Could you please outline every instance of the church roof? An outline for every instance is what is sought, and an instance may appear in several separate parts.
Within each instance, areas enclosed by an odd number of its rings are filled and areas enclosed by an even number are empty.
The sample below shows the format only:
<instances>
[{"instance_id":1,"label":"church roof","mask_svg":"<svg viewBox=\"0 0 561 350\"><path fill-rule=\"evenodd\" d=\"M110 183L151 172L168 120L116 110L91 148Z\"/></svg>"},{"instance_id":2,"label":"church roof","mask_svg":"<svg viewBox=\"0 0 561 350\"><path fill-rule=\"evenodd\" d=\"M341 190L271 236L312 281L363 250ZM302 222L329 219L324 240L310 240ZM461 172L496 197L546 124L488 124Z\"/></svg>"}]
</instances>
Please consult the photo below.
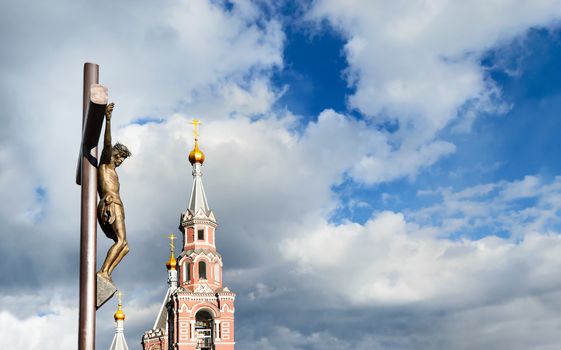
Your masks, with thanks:
<instances>
[{"instance_id":1,"label":"church roof","mask_svg":"<svg viewBox=\"0 0 561 350\"><path fill-rule=\"evenodd\" d=\"M121 333L116 333L114 337L111 345L110 350L128 350L128 346L124 337L124 335L121 331Z\"/></svg>"},{"instance_id":2,"label":"church roof","mask_svg":"<svg viewBox=\"0 0 561 350\"><path fill-rule=\"evenodd\" d=\"M192 174L194 179L189 203L187 208L192 217L196 216L201 209L207 217L211 212L209 207L203 185L201 168L205 158L204 153L198 148L199 134L199 127L201 123L199 120L195 119L191 122L194 127L193 135L194 137L194 149L189 154L189 160L193 168Z\"/></svg>"},{"instance_id":3,"label":"church roof","mask_svg":"<svg viewBox=\"0 0 561 350\"><path fill-rule=\"evenodd\" d=\"M167 317L167 307L166 305L170 298L171 294L173 291L171 287L168 289L166 294L155 322L153 328L154 330L161 329L165 331L166 327Z\"/></svg>"},{"instance_id":4,"label":"church roof","mask_svg":"<svg viewBox=\"0 0 561 350\"><path fill-rule=\"evenodd\" d=\"M204 213L208 216L210 214L210 210L204 189L202 180L201 165L200 163L194 163L193 166L193 181L191 194L189 202L188 209L194 217L198 211L202 209Z\"/></svg>"}]
</instances>

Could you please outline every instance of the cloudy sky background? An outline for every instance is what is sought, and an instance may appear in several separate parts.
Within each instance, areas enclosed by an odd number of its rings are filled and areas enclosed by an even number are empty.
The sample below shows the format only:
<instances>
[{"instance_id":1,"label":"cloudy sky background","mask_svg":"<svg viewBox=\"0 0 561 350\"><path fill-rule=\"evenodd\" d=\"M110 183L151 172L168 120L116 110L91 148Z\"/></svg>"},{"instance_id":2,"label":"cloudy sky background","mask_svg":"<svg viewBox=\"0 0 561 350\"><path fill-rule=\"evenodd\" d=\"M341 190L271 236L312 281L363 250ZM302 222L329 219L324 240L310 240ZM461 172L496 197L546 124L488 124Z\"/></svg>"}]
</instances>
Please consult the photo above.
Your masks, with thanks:
<instances>
[{"instance_id":1,"label":"cloudy sky background","mask_svg":"<svg viewBox=\"0 0 561 350\"><path fill-rule=\"evenodd\" d=\"M15 349L74 349L77 341L79 238L79 187L73 183L81 128L82 64L88 61L100 64L101 83L109 87L110 100L115 102L113 138L127 145L134 154L119 170L131 252L113 274L124 294L127 340L131 349L139 349L142 332L151 328L166 287L167 234L176 230L180 214L187 206L192 174L186 155L192 146L190 118L202 118L201 147L208 157L202 172L209 202L220 224L216 242L225 262L225 283L237 293L236 324L237 348L245 350L351 349L558 349L561 345L561 142L561 1L315 1L311 2L213 1L41 1L3 1L0 7L0 95L4 107L0 115L0 235L0 335ZM97 348L108 348L114 332L114 302L98 312ZM98 259L100 264L110 243L100 234Z\"/></svg>"}]
</instances>

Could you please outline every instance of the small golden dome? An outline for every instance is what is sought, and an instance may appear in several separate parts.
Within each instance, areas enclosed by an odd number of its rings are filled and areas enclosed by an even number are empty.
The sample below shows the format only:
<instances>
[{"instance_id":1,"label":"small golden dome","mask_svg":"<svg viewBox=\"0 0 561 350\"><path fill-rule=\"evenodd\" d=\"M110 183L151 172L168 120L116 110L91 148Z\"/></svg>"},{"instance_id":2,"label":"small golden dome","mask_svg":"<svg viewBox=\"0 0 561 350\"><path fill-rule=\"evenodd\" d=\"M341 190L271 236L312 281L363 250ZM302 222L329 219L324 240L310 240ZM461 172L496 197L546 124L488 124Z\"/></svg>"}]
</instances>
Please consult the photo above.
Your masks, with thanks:
<instances>
[{"instance_id":1,"label":"small golden dome","mask_svg":"<svg viewBox=\"0 0 561 350\"><path fill-rule=\"evenodd\" d=\"M170 270L175 270L177 265L176 259L174 257L172 252L170 256L170 258L166 264L167 269Z\"/></svg>"},{"instance_id":2,"label":"small golden dome","mask_svg":"<svg viewBox=\"0 0 561 350\"><path fill-rule=\"evenodd\" d=\"M120 303L118 306L118 309L114 315L115 322L116 321L122 320L121 321L125 320L125 315L122 309L122 307Z\"/></svg>"},{"instance_id":3,"label":"small golden dome","mask_svg":"<svg viewBox=\"0 0 561 350\"><path fill-rule=\"evenodd\" d=\"M203 164L205 157L204 153L198 148L198 141L195 141L195 146L193 150L189 153L189 160L192 165L196 163L198 163Z\"/></svg>"}]
</instances>

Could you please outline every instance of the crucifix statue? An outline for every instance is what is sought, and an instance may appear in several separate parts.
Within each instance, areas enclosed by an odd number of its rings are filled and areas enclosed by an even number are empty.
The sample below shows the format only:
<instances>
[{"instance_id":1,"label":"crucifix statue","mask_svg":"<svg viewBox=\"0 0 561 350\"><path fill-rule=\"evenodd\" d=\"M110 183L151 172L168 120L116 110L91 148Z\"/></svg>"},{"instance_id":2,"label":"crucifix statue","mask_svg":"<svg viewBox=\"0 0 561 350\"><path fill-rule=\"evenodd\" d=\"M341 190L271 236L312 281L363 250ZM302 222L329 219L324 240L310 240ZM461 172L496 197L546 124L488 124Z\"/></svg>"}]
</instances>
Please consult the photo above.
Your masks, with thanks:
<instances>
[{"instance_id":1,"label":"crucifix statue","mask_svg":"<svg viewBox=\"0 0 561 350\"><path fill-rule=\"evenodd\" d=\"M99 224L106 236L114 241L107 253L106 259L97 274L102 278L111 281L111 273L129 250L126 239L125 216L123 204L119 193L120 187L119 179L116 170L122 163L131 154L127 147L119 143L112 145L111 136L111 119L114 106L114 102L107 105L105 114L106 122L105 126L104 145L98 168L98 189L100 200L97 209L97 213Z\"/></svg>"},{"instance_id":2,"label":"crucifix statue","mask_svg":"<svg viewBox=\"0 0 561 350\"><path fill-rule=\"evenodd\" d=\"M76 178L76 182L81 188L80 223L80 287L78 329L78 350L95 350L95 333L96 311L118 291L111 281L111 274L117 265L128 252L123 205L119 193L120 186L116 168L131 154L127 148L119 143L112 145L110 124L114 103L108 104L108 89L99 83L99 65L92 63L85 63L84 68L81 141ZM97 238L97 221L107 237L114 241L100 270L96 274ZM104 148L99 161L97 149L104 118L105 122ZM98 203L97 193L101 199Z\"/></svg>"},{"instance_id":3,"label":"crucifix statue","mask_svg":"<svg viewBox=\"0 0 561 350\"><path fill-rule=\"evenodd\" d=\"M116 170L122 163L131 154L127 147L119 143L112 145L111 134L111 120L114 107L114 102L107 105L105 112L105 122L104 145L97 170L98 176L98 191L100 199L97 209L97 215L99 224L106 236L115 242L108 250L104 263L97 273L98 279L98 307L114 293L116 289L112 282L111 274L115 268L123 258L129 251L128 245L126 239L125 215L124 208L119 192L120 188L119 178Z\"/></svg>"}]
</instances>

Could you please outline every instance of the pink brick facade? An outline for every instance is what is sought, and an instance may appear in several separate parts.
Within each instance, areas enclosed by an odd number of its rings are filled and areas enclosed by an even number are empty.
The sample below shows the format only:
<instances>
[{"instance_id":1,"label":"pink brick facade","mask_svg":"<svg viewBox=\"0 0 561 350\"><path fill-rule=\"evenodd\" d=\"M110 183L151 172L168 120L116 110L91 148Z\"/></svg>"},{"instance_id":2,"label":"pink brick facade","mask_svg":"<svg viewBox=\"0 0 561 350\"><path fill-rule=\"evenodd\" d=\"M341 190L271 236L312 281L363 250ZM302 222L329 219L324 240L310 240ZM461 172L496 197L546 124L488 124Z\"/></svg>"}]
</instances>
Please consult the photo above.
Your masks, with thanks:
<instances>
[{"instance_id":1,"label":"pink brick facade","mask_svg":"<svg viewBox=\"0 0 561 350\"><path fill-rule=\"evenodd\" d=\"M178 287L170 295L166 303L165 317L167 322L161 322L162 327L146 332L142 342L144 350L163 350L167 349L182 350L207 349L224 350L233 350L235 342L234 311L235 293L222 286L222 259L214 244L214 238L216 223L208 217L203 218L203 213L199 212L194 216L187 212L182 221L183 240L183 250L177 258Z\"/></svg>"}]
</instances>

